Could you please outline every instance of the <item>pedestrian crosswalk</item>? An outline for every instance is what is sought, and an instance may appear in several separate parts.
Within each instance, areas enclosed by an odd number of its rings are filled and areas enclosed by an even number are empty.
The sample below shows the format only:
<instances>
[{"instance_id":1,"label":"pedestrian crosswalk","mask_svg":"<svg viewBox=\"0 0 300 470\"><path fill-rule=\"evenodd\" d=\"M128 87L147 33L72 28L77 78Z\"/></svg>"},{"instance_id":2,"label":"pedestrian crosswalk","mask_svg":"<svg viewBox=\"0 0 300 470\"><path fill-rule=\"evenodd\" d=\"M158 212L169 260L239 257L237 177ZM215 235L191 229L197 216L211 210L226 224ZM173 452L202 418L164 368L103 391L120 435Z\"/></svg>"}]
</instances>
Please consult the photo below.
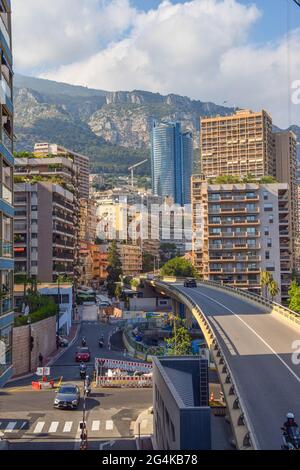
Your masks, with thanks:
<instances>
[{"instance_id":1,"label":"pedestrian crosswalk","mask_svg":"<svg viewBox=\"0 0 300 470\"><path fill-rule=\"evenodd\" d=\"M32 434L37 436L41 434L47 434L49 435L58 433L62 434L75 433L80 429L80 420L72 421L48 421L39 420L31 424L29 421L20 420L18 421L12 421L0 422L0 430L4 433L16 433L22 431L27 433L25 434ZM111 419L104 419L100 420L87 420L87 426L89 433L104 432L104 433L113 432L116 428L116 423Z\"/></svg>"}]
</instances>

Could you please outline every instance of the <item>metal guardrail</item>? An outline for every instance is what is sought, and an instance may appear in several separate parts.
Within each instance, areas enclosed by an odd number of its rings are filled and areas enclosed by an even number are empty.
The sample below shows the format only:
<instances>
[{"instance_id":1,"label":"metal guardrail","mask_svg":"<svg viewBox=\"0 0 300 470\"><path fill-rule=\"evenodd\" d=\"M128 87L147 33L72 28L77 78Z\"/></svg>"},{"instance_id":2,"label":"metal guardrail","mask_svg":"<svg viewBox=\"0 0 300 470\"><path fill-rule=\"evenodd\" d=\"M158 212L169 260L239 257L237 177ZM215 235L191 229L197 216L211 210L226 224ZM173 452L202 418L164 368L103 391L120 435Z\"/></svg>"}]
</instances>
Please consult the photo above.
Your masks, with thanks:
<instances>
[{"instance_id":1,"label":"metal guardrail","mask_svg":"<svg viewBox=\"0 0 300 470\"><path fill-rule=\"evenodd\" d=\"M197 319L203 331L205 338L214 358L222 386L225 400L231 421L237 448L241 450L246 449L259 449L255 439L255 435L252 429L243 400L237 386L230 368L213 330L206 316L201 309L189 295L181 292L174 286L169 285L163 282L154 280L147 281L156 287L160 287L169 293L174 295L178 299L187 306Z\"/></svg>"}]
</instances>

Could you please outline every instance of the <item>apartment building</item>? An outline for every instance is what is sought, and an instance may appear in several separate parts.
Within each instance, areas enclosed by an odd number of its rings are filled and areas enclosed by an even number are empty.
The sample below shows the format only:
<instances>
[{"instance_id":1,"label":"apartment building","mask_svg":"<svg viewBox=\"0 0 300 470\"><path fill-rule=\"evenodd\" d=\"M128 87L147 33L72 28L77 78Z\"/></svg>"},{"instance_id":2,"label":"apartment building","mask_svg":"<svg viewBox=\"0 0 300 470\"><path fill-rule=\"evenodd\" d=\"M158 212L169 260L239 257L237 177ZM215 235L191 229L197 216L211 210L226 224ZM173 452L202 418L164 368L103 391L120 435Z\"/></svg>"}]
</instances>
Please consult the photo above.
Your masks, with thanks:
<instances>
[{"instance_id":1,"label":"apartment building","mask_svg":"<svg viewBox=\"0 0 300 470\"><path fill-rule=\"evenodd\" d=\"M121 261L123 274L127 276L133 275L132 276L140 274L142 271L142 251L140 245L120 244L119 247Z\"/></svg>"},{"instance_id":2,"label":"apartment building","mask_svg":"<svg viewBox=\"0 0 300 470\"><path fill-rule=\"evenodd\" d=\"M202 118L200 123L201 127L201 138L200 142L201 152L201 164L200 173L204 175L207 179L216 177L220 175L232 175L241 176L252 175L258 178L267 175L276 176L275 159L275 145L273 131L272 119L268 113L264 110L260 112L253 112L246 109L237 111L234 115Z\"/></svg>"},{"instance_id":3,"label":"apartment building","mask_svg":"<svg viewBox=\"0 0 300 470\"><path fill-rule=\"evenodd\" d=\"M12 374L12 330L14 321L13 302L13 271L14 267L13 256L13 218L14 214L13 205L13 168L14 164L13 153L13 100L12 83L13 79L12 64L11 17L11 5L9 0L2 0L0 3L0 36L1 58L1 79L0 83L1 103L0 166L1 170L0 215L0 231L1 235L0 252L0 291L1 295L0 302L0 388L8 381Z\"/></svg>"},{"instance_id":4,"label":"apartment building","mask_svg":"<svg viewBox=\"0 0 300 470\"><path fill-rule=\"evenodd\" d=\"M96 240L97 221L97 205L95 199L80 199L80 221L79 236L80 240L92 243Z\"/></svg>"},{"instance_id":5,"label":"apartment building","mask_svg":"<svg viewBox=\"0 0 300 470\"><path fill-rule=\"evenodd\" d=\"M193 244L193 261L198 272L206 280L211 280L248 290L260 294L260 272L269 270L280 289L277 300L286 301L292 268L292 246L291 233L289 229L291 216L289 209L289 187L286 183L266 184L251 183L231 184L210 184L199 176L194 176L192 180L193 226L194 237Z\"/></svg>"},{"instance_id":6,"label":"apartment building","mask_svg":"<svg viewBox=\"0 0 300 470\"><path fill-rule=\"evenodd\" d=\"M59 275L67 275L77 282L78 274L77 270L78 260L79 203L78 194L78 169L71 159L64 157L51 157L47 155L43 158L16 158L15 173L14 201L15 209L14 239L15 243L14 249L16 261L15 266L15 274L25 274L30 277L34 277L40 282L55 282Z\"/></svg>"},{"instance_id":7,"label":"apartment building","mask_svg":"<svg viewBox=\"0 0 300 470\"><path fill-rule=\"evenodd\" d=\"M79 197L87 199L89 198L89 157L82 155L71 150L65 148L56 144L42 143L36 143L34 147L34 154L37 156L60 156L71 160L79 169Z\"/></svg>"}]
</instances>

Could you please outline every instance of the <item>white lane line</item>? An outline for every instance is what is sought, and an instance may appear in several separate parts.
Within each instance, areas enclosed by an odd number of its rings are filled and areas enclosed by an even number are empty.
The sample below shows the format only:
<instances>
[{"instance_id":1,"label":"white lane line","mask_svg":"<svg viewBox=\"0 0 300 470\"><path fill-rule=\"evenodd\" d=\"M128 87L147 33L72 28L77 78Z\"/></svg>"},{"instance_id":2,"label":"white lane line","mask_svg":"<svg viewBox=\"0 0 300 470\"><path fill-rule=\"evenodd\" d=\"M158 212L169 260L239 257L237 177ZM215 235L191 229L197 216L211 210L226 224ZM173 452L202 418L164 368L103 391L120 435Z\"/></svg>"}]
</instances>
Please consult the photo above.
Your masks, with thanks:
<instances>
[{"instance_id":1,"label":"white lane line","mask_svg":"<svg viewBox=\"0 0 300 470\"><path fill-rule=\"evenodd\" d=\"M71 432L73 424L73 422L65 422L65 424L63 430L64 433L69 432Z\"/></svg>"},{"instance_id":2,"label":"white lane line","mask_svg":"<svg viewBox=\"0 0 300 470\"><path fill-rule=\"evenodd\" d=\"M219 305L231 313L239 319L255 336L261 340L261 341L279 360L287 369L300 384L300 379L299 377L291 368L278 354L257 332L251 327L237 314L229 308L220 302L216 300L205 294L198 292L198 294L203 296L207 298L213 302Z\"/></svg>"},{"instance_id":3,"label":"white lane line","mask_svg":"<svg viewBox=\"0 0 300 470\"><path fill-rule=\"evenodd\" d=\"M34 434L41 433L45 424L45 422L38 422L33 432Z\"/></svg>"},{"instance_id":4,"label":"white lane line","mask_svg":"<svg viewBox=\"0 0 300 470\"><path fill-rule=\"evenodd\" d=\"M49 429L48 433L55 433L57 430L59 423L60 422L52 422Z\"/></svg>"},{"instance_id":5,"label":"white lane line","mask_svg":"<svg viewBox=\"0 0 300 470\"><path fill-rule=\"evenodd\" d=\"M100 421L98 420L99 421L95 420L97 421L93 421L92 426L92 431L99 431L100 427Z\"/></svg>"},{"instance_id":6,"label":"white lane line","mask_svg":"<svg viewBox=\"0 0 300 470\"><path fill-rule=\"evenodd\" d=\"M113 430L113 421L111 420L107 420L106 423L106 430Z\"/></svg>"},{"instance_id":7,"label":"white lane line","mask_svg":"<svg viewBox=\"0 0 300 470\"><path fill-rule=\"evenodd\" d=\"M14 429L17 424L17 422L9 422L5 430L3 431L6 432L13 432Z\"/></svg>"}]
</instances>

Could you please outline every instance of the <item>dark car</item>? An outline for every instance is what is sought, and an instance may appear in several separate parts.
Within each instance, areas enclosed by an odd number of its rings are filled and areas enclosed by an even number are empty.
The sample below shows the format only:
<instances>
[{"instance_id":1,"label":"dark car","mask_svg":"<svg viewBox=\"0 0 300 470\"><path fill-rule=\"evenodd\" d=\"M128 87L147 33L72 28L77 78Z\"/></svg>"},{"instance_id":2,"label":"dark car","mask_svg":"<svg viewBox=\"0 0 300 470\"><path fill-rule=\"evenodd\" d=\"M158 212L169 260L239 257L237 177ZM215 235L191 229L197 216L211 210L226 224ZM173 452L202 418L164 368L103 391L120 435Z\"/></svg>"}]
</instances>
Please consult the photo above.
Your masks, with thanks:
<instances>
[{"instance_id":1,"label":"dark car","mask_svg":"<svg viewBox=\"0 0 300 470\"><path fill-rule=\"evenodd\" d=\"M90 353L89 348L85 347L80 347L82 348L78 348L75 358L76 362L89 362L90 360Z\"/></svg>"},{"instance_id":2,"label":"dark car","mask_svg":"<svg viewBox=\"0 0 300 470\"><path fill-rule=\"evenodd\" d=\"M79 387L73 384L65 384L60 387L57 392L54 401L54 406L55 408L59 408L66 409L66 408L77 409L78 406L80 401L80 392Z\"/></svg>"},{"instance_id":3,"label":"dark car","mask_svg":"<svg viewBox=\"0 0 300 470\"><path fill-rule=\"evenodd\" d=\"M193 288L197 287L197 284L195 279L186 279L184 282L184 287L191 288Z\"/></svg>"}]
</instances>

